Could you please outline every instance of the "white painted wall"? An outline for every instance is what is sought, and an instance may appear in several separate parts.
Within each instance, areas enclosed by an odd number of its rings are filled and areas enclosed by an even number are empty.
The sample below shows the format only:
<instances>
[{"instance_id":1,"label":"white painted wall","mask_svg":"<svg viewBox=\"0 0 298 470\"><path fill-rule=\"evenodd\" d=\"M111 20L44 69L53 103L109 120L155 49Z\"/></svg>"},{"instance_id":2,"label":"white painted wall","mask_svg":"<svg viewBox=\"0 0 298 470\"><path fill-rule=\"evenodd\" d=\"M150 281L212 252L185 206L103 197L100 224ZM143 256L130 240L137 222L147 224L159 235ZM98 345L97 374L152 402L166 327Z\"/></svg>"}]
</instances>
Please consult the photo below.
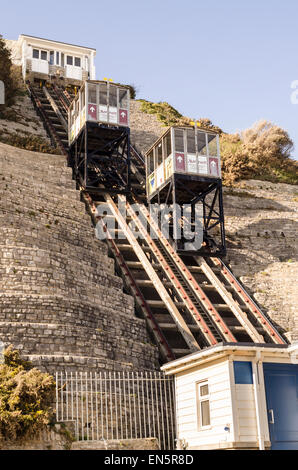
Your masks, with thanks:
<instances>
[{"instance_id":1,"label":"white painted wall","mask_svg":"<svg viewBox=\"0 0 298 470\"><path fill-rule=\"evenodd\" d=\"M219 362L194 370L181 373L176 376L176 398L178 434L178 439L185 439L189 449L205 446L214 445L219 447L224 447L226 443L233 440L233 425L232 406L231 391L229 375L229 364L227 360L223 362ZM197 417L196 390L196 382L200 381L208 379L210 399L210 412L211 424L209 429L203 430L198 430ZM223 430L228 424L230 427L230 432Z\"/></svg>"},{"instance_id":2,"label":"white painted wall","mask_svg":"<svg viewBox=\"0 0 298 470\"><path fill-rule=\"evenodd\" d=\"M82 80L82 69L83 68L74 66L68 65L67 64L65 68L66 70L66 77L78 80Z\"/></svg>"},{"instance_id":3,"label":"white painted wall","mask_svg":"<svg viewBox=\"0 0 298 470\"><path fill-rule=\"evenodd\" d=\"M253 385L241 384L235 385L236 397L235 405L236 409L237 422L239 431L239 436L237 440L241 442L257 441L257 429L256 412Z\"/></svg>"}]
</instances>

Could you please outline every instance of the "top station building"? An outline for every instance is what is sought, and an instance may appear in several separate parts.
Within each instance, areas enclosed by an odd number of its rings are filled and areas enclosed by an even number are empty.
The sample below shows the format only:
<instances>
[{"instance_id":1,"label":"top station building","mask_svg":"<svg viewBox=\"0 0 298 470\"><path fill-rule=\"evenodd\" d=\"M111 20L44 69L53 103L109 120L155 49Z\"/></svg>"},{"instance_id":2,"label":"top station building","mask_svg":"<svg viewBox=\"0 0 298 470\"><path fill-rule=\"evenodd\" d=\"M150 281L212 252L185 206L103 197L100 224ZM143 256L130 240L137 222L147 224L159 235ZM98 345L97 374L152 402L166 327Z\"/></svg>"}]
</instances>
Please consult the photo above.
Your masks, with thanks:
<instances>
[{"instance_id":1,"label":"top station building","mask_svg":"<svg viewBox=\"0 0 298 470\"><path fill-rule=\"evenodd\" d=\"M17 40L6 40L6 44L11 51L13 63L22 67L22 73L24 81L43 80L47 81L52 78L61 79L65 85L81 85L81 82L87 80L95 80L95 66L94 62L96 54L96 49L32 36L21 34Z\"/></svg>"}]
</instances>

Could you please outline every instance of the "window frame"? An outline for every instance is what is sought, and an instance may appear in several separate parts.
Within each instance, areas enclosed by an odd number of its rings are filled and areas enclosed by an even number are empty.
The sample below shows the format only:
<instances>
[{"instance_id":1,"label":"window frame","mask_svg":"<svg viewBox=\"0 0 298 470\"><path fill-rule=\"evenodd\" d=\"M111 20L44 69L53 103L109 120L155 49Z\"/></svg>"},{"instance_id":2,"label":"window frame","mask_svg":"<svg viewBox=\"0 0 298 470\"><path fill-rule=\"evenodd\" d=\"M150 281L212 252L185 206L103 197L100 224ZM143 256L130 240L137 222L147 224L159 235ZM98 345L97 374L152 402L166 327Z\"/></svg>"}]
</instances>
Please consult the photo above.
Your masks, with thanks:
<instances>
[{"instance_id":1,"label":"window frame","mask_svg":"<svg viewBox=\"0 0 298 470\"><path fill-rule=\"evenodd\" d=\"M77 67L82 68L82 64L81 66L82 62L81 57L74 56L73 66ZM76 65L76 61L79 61L79 65Z\"/></svg>"},{"instance_id":2,"label":"window frame","mask_svg":"<svg viewBox=\"0 0 298 470\"><path fill-rule=\"evenodd\" d=\"M49 65L50 65L54 66L55 64L55 51L51 50L50 52L49 50Z\"/></svg>"},{"instance_id":3,"label":"window frame","mask_svg":"<svg viewBox=\"0 0 298 470\"><path fill-rule=\"evenodd\" d=\"M32 58L35 59L40 60L40 50L35 48L32 48ZM38 57L34 57L34 53L37 52L38 52Z\"/></svg>"},{"instance_id":4,"label":"window frame","mask_svg":"<svg viewBox=\"0 0 298 470\"><path fill-rule=\"evenodd\" d=\"M43 60L49 62L48 51L44 50L41 49L40 52L40 60ZM45 59L44 57L43 59L42 55L46 55Z\"/></svg>"},{"instance_id":5,"label":"window frame","mask_svg":"<svg viewBox=\"0 0 298 470\"><path fill-rule=\"evenodd\" d=\"M196 400L197 422L197 430L200 431L204 431L212 428L211 422L210 403L210 388L208 379L206 379L196 382ZM204 402L208 402L209 414L209 424L205 425L202 424L202 409L201 404ZM201 388L207 385L208 387L208 394L206 395L201 395L200 392Z\"/></svg>"}]
</instances>

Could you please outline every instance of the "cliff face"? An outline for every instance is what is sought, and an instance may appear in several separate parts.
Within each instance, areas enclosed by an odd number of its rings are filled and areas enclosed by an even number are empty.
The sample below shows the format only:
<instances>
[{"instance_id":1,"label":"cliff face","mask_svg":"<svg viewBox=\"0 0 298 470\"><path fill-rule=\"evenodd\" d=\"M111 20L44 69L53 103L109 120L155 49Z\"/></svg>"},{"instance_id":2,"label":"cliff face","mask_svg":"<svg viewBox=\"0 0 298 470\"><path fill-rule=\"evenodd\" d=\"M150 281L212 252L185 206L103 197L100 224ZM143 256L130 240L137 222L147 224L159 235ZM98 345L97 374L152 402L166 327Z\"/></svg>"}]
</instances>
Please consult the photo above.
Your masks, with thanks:
<instances>
[{"instance_id":1,"label":"cliff face","mask_svg":"<svg viewBox=\"0 0 298 470\"><path fill-rule=\"evenodd\" d=\"M65 165L64 157L30 152L0 143L0 339L7 344L12 343L38 366L53 371L67 368L71 370L101 369L118 370L125 368L142 369L158 368L157 349L151 344L143 321L135 317L133 299L122 292L122 280L115 276L113 262L107 255L106 245L95 239L92 227L71 177L71 171ZM243 182L238 189L224 188L224 201L228 254L227 259L233 270L272 319L284 328L290 341L298 341L297 296L296 282L298 273L297 250L297 223L298 187L251 180ZM166 129L153 115L141 113L139 102L133 101L131 111L131 138L138 149L145 152Z\"/></svg>"},{"instance_id":2,"label":"cliff face","mask_svg":"<svg viewBox=\"0 0 298 470\"><path fill-rule=\"evenodd\" d=\"M130 120L131 140L132 144L136 146L137 150L143 153L149 149L154 143L168 128L164 126L157 118L155 114L148 114L141 111L141 102L134 100L130 100Z\"/></svg>"},{"instance_id":3,"label":"cliff face","mask_svg":"<svg viewBox=\"0 0 298 470\"><path fill-rule=\"evenodd\" d=\"M36 365L51 372L62 369L73 370L105 369L112 370L158 368L156 347L150 344L144 321L135 317L133 298L123 293L121 279L114 275L114 261L108 257L106 245L95 238L90 218L85 212L85 208L71 178L71 170L66 167L64 157L25 151L0 143L0 339L7 345L11 343Z\"/></svg>"},{"instance_id":4,"label":"cliff face","mask_svg":"<svg viewBox=\"0 0 298 470\"><path fill-rule=\"evenodd\" d=\"M288 339L292 342L298 340L298 318L297 314L298 296L297 286L298 272L298 262L297 258L298 250L297 237L298 219L297 215L298 207L298 187L293 185L272 183L261 181L248 180L242 182L239 189L224 188L225 223L227 235L227 246L228 250L227 259L230 263L233 271L251 291L258 302L267 312L271 318L283 327L287 332Z\"/></svg>"},{"instance_id":5,"label":"cliff face","mask_svg":"<svg viewBox=\"0 0 298 470\"><path fill-rule=\"evenodd\" d=\"M287 331L287 336L290 341L298 341L298 316L297 312L298 298L297 281L298 277L297 242L297 234L298 186L283 184L274 184L269 182L249 180L241 183L239 189L224 188L224 201L225 223L227 239L227 257L226 261L230 263L234 273L239 278L269 316ZM140 151L145 152L166 129L158 120L156 115L143 113L140 109L141 103L137 101L131 101L131 137L132 141Z\"/></svg>"}]
</instances>

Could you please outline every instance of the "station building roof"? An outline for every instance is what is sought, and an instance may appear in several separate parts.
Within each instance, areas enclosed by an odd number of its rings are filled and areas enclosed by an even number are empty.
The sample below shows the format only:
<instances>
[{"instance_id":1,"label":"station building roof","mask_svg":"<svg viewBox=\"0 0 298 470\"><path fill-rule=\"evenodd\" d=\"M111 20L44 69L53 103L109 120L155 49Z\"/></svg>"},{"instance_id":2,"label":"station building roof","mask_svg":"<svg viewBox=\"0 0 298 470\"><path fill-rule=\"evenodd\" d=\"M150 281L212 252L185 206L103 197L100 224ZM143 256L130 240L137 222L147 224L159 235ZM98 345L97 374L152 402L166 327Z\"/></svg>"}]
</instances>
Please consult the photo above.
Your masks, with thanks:
<instances>
[{"instance_id":1,"label":"station building roof","mask_svg":"<svg viewBox=\"0 0 298 470\"><path fill-rule=\"evenodd\" d=\"M269 357L287 361L291 360L291 356L298 360L298 343L294 343L291 345L286 345L247 343L221 343L204 349L175 360L163 365L161 369L167 375L174 375L181 372L198 367L204 364L217 359L230 356L243 356L254 357L257 355L260 357Z\"/></svg>"},{"instance_id":2,"label":"station building roof","mask_svg":"<svg viewBox=\"0 0 298 470\"><path fill-rule=\"evenodd\" d=\"M48 39L34 36L30 35L21 34L19 37L19 39L23 39L21 38L28 39L33 39L48 42L46 43L56 44L73 47L81 49L84 49L92 51L97 51L95 50L97 49L84 46L67 43L59 41L53 40Z\"/></svg>"}]
</instances>

